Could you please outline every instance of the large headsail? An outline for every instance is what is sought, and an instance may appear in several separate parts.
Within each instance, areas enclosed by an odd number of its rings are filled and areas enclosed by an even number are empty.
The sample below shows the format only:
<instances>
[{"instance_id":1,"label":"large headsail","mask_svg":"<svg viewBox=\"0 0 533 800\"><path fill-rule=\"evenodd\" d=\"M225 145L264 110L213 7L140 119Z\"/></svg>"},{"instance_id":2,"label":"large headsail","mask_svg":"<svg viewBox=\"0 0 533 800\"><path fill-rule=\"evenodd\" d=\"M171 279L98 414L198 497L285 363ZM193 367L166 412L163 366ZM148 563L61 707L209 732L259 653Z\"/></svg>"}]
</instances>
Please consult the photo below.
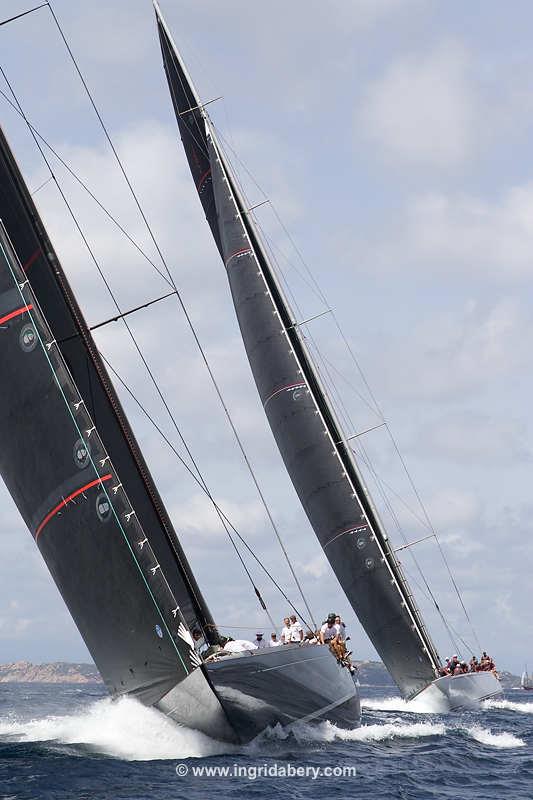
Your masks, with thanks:
<instances>
[{"instance_id":1,"label":"large headsail","mask_svg":"<svg viewBox=\"0 0 533 800\"><path fill-rule=\"evenodd\" d=\"M209 640L217 637L212 618L201 594L108 375L7 142L0 129L0 363L3 383L0 395L0 472L39 548L56 583L107 685L115 692L135 692L147 703L155 702L197 666L190 629L201 627Z\"/></svg>"},{"instance_id":2,"label":"large headsail","mask_svg":"<svg viewBox=\"0 0 533 800\"><path fill-rule=\"evenodd\" d=\"M181 137L197 191L227 272L240 329L262 404L289 474L313 528L355 612L404 696L414 695L434 680L439 660L364 484L350 449L295 322L218 141L213 127L203 108L158 7L154 0L165 69Z\"/></svg>"}]
</instances>

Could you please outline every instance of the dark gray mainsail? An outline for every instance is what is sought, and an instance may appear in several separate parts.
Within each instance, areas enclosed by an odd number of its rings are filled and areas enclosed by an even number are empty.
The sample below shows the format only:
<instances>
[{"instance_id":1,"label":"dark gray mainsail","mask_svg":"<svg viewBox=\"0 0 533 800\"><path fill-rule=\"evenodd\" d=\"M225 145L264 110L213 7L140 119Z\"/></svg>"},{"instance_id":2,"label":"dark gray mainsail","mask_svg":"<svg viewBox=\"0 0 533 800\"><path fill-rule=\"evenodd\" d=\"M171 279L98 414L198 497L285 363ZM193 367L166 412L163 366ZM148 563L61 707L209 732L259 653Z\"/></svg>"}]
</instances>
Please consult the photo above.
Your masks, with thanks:
<instances>
[{"instance_id":1,"label":"dark gray mainsail","mask_svg":"<svg viewBox=\"0 0 533 800\"><path fill-rule=\"evenodd\" d=\"M0 473L34 539L109 689L115 694L132 693L147 704L154 704L192 674L199 664L189 629L200 626L208 638L218 636L212 619L73 293L4 135L0 129L0 368L3 386L0 395Z\"/></svg>"},{"instance_id":2,"label":"dark gray mainsail","mask_svg":"<svg viewBox=\"0 0 533 800\"><path fill-rule=\"evenodd\" d=\"M366 489L350 449L287 303L207 114L203 108L158 7L154 1L165 69L183 145L206 217L227 270L233 301L250 365L263 407L291 480L322 547L348 599L371 640L405 697L412 697L434 681L440 662L385 532Z\"/></svg>"}]
</instances>

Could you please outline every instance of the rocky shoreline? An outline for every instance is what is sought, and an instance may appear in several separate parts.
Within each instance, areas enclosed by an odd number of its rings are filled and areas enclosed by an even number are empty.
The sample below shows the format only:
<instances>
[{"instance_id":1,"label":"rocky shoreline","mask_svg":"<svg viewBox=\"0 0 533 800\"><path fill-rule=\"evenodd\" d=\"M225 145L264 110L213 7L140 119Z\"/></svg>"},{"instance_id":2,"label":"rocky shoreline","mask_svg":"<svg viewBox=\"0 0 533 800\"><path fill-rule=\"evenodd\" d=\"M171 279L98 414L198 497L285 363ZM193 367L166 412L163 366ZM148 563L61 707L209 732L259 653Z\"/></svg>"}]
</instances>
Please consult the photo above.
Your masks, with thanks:
<instances>
[{"instance_id":1,"label":"rocky shoreline","mask_svg":"<svg viewBox=\"0 0 533 800\"><path fill-rule=\"evenodd\" d=\"M0 683L61 683L80 684L103 683L95 664L62 662L35 664L25 661L20 661L0 665ZM355 661L361 686L378 686L389 687L394 690L394 684L388 672L382 663L377 661ZM521 678L503 670L500 674L500 679L504 688L508 689L518 687Z\"/></svg>"},{"instance_id":2,"label":"rocky shoreline","mask_svg":"<svg viewBox=\"0 0 533 800\"><path fill-rule=\"evenodd\" d=\"M98 683L102 682L99 672L93 664L59 662L40 664L35 664L25 661L20 661L0 665L0 683L64 683L81 684Z\"/></svg>"}]
</instances>

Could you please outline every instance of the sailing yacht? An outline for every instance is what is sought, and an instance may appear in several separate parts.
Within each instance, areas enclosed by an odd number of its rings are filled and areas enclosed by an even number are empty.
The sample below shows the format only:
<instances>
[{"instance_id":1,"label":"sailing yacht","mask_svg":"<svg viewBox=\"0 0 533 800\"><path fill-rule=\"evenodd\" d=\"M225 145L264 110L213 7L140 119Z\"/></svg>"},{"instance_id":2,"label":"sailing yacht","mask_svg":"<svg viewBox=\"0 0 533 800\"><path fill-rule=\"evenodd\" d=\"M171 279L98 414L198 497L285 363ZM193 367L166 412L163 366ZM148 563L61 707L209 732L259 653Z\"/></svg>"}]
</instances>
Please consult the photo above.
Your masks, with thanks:
<instances>
[{"instance_id":1,"label":"sailing yacht","mask_svg":"<svg viewBox=\"0 0 533 800\"><path fill-rule=\"evenodd\" d=\"M533 690L533 678L528 674L527 665L521 677L521 688L525 690Z\"/></svg>"},{"instance_id":2,"label":"sailing yacht","mask_svg":"<svg viewBox=\"0 0 533 800\"><path fill-rule=\"evenodd\" d=\"M405 698L427 697L444 709L457 709L503 692L496 675L488 672L439 677L441 662L355 460L354 455L301 334L297 320L283 292L270 259L209 116L197 92L158 4L154 2L163 61L180 136L198 196L225 268L244 345L262 405L288 473L312 527L347 598L373 644Z\"/></svg>"}]
</instances>

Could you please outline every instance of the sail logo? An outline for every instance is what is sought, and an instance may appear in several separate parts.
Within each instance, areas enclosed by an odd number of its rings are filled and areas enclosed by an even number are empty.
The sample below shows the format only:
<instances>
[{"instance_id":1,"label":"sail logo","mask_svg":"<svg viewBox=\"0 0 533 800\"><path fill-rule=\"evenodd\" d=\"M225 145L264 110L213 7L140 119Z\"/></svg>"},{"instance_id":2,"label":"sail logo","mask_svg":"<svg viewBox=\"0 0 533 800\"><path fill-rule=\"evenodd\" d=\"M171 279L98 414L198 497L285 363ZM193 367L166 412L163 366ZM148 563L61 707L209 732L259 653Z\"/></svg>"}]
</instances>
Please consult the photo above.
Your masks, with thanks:
<instances>
[{"instance_id":1,"label":"sail logo","mask_svg":"<svg viewBox=\"0 0 533 800\"><path fill-rule=\"evenodd\" d=\"M108 497L105 493L100 493L96 499L96 509L97 515L101 522L106 522L110 519L112 511L111 504Z\"/></svg>"},{"instance_id":2,"label":"sail logo","mask_svg":"<svg viewBox=\"0 0 533 800\"><path fill-rule=\"evenodd\" d=\"M19 339L20 345L23 351L27 353L32 352L35 348L37 344L37 338L35 330L33 326L27 323L22 329L20 333Z\"/></svg>"},{"instance_id":3,"label":"sail logo","mask_svg":"<svg viewBox=\"0 0 533 800\"><path fill-rule=\"evenodd\" d=\"M75 443L73 449L73 456L75 464L78 468L83 469L89 464L90 458L90 449L88 443L85 443L82 439L78 439Z\"/></svg>"}]
</instances>

